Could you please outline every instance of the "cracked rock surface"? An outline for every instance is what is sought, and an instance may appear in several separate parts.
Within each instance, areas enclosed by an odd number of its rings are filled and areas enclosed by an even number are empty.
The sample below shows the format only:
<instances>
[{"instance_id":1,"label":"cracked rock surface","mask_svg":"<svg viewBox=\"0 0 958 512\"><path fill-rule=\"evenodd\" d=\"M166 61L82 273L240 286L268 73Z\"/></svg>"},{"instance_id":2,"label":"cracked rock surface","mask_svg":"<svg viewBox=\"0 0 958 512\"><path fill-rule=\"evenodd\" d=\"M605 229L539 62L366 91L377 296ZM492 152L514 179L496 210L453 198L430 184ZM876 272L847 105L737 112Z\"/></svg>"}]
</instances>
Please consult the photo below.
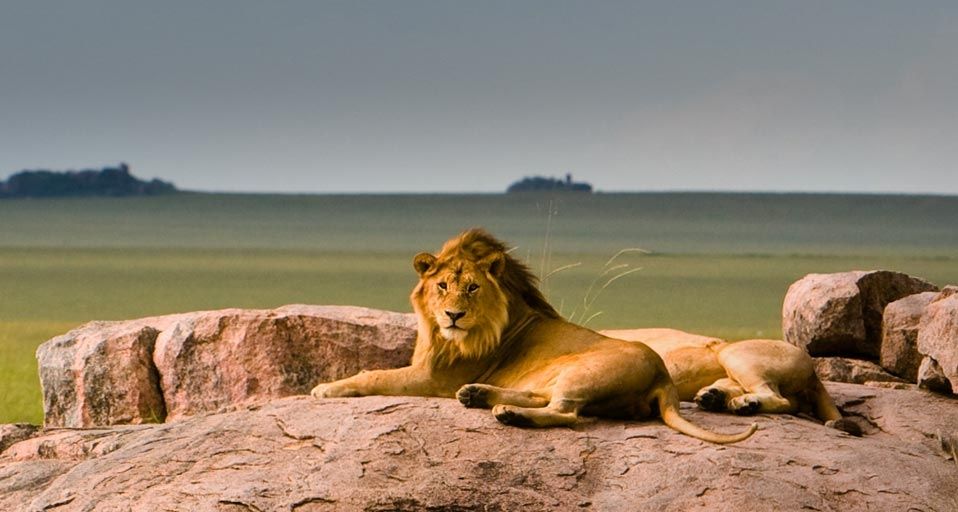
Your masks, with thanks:
<instances>
[{"instance_id":1,"label":"cracked rock surface","mask_svg":"<svg viewBox=\"0 0 958 512\"><path fill-rule=\"evenodd\" d=\"M733 432L757 420L761 429L751 438L735 445L715 446L674 432L658 422L589 421L574 428L531 430L499 425L487 410L465 409L455 400L409 397L373 397L316 401L307 397L287 397L245 410L193 416L162 424L79 429L48 428L0 453L0 510L55 511L118 510L262 511L391 510L845 510L958 510L958 465L942 450L941 432L958 427L958 402L923 391L876 388L830 382L827 386L840 406L865 427L866 436L858 439L798 417L777 414L746 418L683 407L683 414L696 423L718 431Z\"/></svg>"}]
</instances>

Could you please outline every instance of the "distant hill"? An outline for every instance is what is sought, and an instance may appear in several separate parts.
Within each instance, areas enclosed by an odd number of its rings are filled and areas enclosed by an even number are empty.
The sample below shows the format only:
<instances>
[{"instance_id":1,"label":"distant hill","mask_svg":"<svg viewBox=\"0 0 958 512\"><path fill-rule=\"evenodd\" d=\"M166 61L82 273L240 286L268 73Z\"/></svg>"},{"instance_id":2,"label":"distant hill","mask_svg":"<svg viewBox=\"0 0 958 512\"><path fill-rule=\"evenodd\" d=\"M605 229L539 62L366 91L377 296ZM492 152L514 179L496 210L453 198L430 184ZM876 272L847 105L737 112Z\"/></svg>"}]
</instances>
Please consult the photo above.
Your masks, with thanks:
<instances>
[{"instance_id":1,"label":"distant hill","mask_svg":"<svg viewBox=\"0 0 958 512\"><path fill-rule=\"evenodd\" d=\"M507 189L507 193L533 192L542 191L562 191L591 193L593 189L591 184L584 182L577 182L573 181L571 173L566 175L564 180L552 177L544 177L540 176L526 177L519 181L513 183Z\"/></svg>"},{"instance_id":2,"label":"distant hill","mask_svg":"<svg viewBox=\"0 0 958 512\"><path fill-rule=\"evenodd\" d=\"M89 170L58 172L46 170L27 170L14 174L5 182L0 182L0 198L21 198L99 196L109 196L113 197L170 194L179 190L171 183L155 179L148 181L141 180L130 174L128 164L122 163L117 167L109 167L98 170Z\"/></svg>"}]
</instances>

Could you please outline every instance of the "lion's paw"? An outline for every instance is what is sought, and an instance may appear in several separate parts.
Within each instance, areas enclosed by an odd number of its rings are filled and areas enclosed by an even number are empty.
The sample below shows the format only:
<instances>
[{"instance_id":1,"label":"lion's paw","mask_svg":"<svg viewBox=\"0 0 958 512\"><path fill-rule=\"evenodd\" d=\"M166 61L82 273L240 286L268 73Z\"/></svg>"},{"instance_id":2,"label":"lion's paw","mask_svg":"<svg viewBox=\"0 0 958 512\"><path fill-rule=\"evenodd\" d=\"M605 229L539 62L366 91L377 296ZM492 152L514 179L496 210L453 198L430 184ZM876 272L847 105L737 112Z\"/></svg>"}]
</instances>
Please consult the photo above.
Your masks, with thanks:
<instances>
[{"instance_id":1,"label":"lion's paw","mask_svg":"<svg viewBox=\"0 0 958 512\"><path fill-rule=\"evenodd\" d=\"M346 388L335 383L324 383L316 386L312 389L310 394L315 398L355 397L360 395L353 390Z\"/></svg>"},{"instance_id":2,"label":"lion's paw","mask_svg":"<svg viewBox=\"0 0 958 512\"><path fill-rule=\"evenodd\" d=\"M738 415L752 415L758 412L760 408L760 403L757 399L738 397L732 400L730 406L733 412Z\"/></svg>"},{"instance_id":3,"label":"lion's paw","mask_svg":"<svg viewBox=\"0 0 958 512\"><path fill-rule=\"evenodd\" d=\"M503 405L498 405L493 408L493 414L498 421L506 425L521 427L530 427L534 425L530 419L518 413L509 406Z\"/></svg>"},{"instance_id":4,"label":"lion's paw","mask_svg":"<svg viewBox=\"0 0 958 512\"><path fill-rule=\"evenodd\" d=\"M315 398L324 398L328 397L327 392L329 388L329 384L319 384L312 389L310 394Z\"/></svg>"},{"instance_id":5,"label":"lion's paw","mask_svg":"<svg viewBox=\"0 0 958 512\"><path fill-rule=\"evenodd\" d=\"M695 396L695 401L699 407L705 410L715 412L722 411L726 409L727 396L725 392L717 388L709 388Z\"/></svg>"},{"instance_id":6,"label":"lion's paw","mask_svg":"<svg viewBox=\"0 0 958 512\"><path fill-rule=\"evenodd\" d=\"M462 386L457 393L457 398L462 404L468 408L488 408L489 406L488 400L489 396L489 390L479 385L470 384Z\"/></svg>"}]
</instances>

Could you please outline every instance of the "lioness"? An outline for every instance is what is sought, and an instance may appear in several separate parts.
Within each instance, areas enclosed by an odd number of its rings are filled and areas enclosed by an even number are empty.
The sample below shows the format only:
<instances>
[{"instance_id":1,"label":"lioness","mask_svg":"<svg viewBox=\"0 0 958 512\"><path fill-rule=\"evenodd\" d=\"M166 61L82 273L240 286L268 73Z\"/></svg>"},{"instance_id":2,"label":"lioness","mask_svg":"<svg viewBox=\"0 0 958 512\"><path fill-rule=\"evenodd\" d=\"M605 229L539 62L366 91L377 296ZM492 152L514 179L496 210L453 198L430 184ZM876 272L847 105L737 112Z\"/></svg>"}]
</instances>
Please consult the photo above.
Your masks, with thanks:
<instances>
[{"instance_id":1,"label":"lioness","mask_svg":"<svg viewBox=\"0 0 958 512\"><path fill-rule=\"evenodd\" d=\"M672 329L633 329L629 330L603 330L602 334L619 339L642 342L654 350L662 357L677 388L680 400L697 402L703 409L714 411L728 410L740 415L759 413L804 413L814 415L828 426L856 435L861 435L861 429L857 424L842 417L833 400L815 373L813 360L806 352L793 345L778 340L756 339L733 342L692 334Z\"/></svg>"},{"instance_id":2,"label":"lioness","mask_svg":"<svg viewBox=\"0 0 958 512\"><path fill-rule=\"evenodd\" d=\"M402 395L456 397L467 407L490 408L498 421L510 425L536 427L573 425L581 415L645 419L656 410L668 426L693 437L720 444L746 440L758 427L754 424L739 434L726 435L710 432L685 420L678 414L679 395L660 356L644 344L613 339L563 320L541 294L529 269L506 252L504 244L483 230L474 228L445 243L438 255L420 253L412 261L420 279L410 298L418 320L418 333L411 366L396 369L366 371L349 378L316 386L311 392L314 397L346 397L368 395Z\"/></svg>"}]
</instances>

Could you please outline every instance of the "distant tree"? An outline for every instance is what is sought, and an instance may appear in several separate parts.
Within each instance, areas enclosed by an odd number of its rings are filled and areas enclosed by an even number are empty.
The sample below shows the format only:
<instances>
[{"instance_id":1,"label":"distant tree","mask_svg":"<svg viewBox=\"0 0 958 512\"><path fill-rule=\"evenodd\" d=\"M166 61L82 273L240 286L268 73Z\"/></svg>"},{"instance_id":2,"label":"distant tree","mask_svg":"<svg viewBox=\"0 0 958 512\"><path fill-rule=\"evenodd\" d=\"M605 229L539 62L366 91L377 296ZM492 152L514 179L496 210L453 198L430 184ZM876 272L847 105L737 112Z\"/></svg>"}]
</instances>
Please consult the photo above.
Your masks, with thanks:
<instances>
[{"instance_id":1,"label":"distant tree","mask_svg":"<svg viewBox=\"0 0 958 512\"><path fill-rule=\"evenodd\" d=\"M177 192L176 187L171 183L155 179L148 182L140 180L130 174L128 164L122 163L117 167L109 167L98 170L55 172L47 170L27 170L14 174L5 182L0 182L0 197L34 197L113 196L157 195Z\"/></svg>"},{"instance_id":2,"label":"distant tree","mask_svg":"<svg viewBox=\"0 0 958 512\"><path fill-rule=\"evenodd\" d=\"M507 189L507 193L546 191L559 191L582 192L591 193L593 189L591 184L584 182L574 182L571 174L566 174L564 180L552 177L535 176L531 177L526 177L519 181L513 183Z\"/></svg>"}]
</instances>

